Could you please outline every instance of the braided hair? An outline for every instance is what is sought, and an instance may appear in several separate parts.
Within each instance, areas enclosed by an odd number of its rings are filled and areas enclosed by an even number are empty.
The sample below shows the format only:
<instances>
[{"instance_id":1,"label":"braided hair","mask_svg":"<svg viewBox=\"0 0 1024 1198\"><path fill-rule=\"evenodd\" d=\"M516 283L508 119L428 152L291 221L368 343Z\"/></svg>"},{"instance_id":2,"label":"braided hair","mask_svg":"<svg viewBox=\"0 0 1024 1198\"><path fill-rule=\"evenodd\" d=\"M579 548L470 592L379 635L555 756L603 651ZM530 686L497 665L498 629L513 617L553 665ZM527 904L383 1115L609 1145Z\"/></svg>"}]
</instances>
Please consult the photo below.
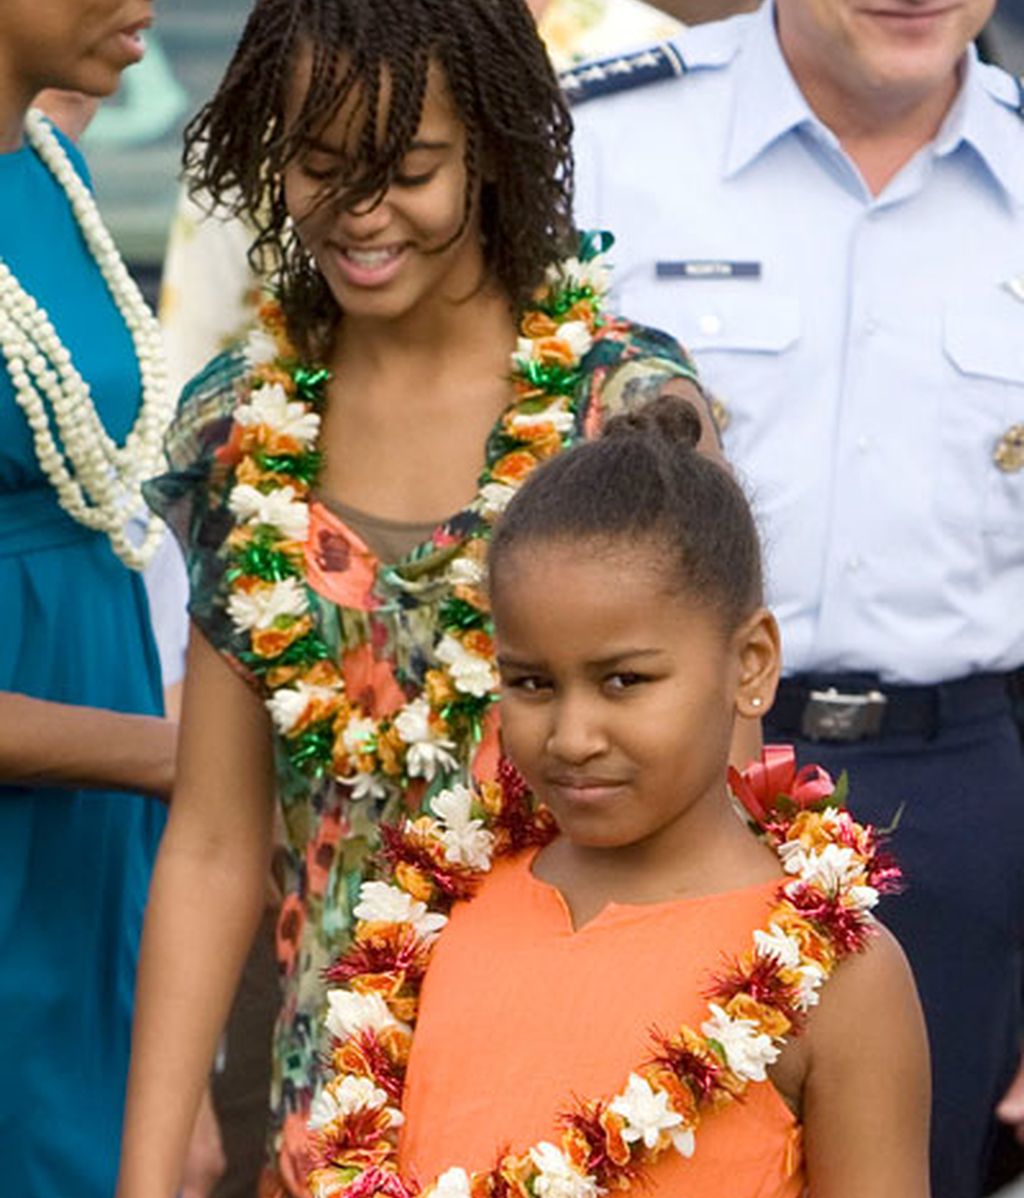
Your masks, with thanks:
<instances>
[{"instance_id":1,"label":"braided hair","mask_svg":"<svg viewBox=\"0 0 1024 1198\"><path fill-rule=\"evenodd\" d=\"M185 163L193 191L217 208L244 217L256 232L249 261L278 286L291 334L305 353L322 351L340 315L325 281L302 250L285 204L283 171L352 99L347 134L356 136L357 162L344 164L324 188L323 201L373 205L397 176L419 126L431 63L439 67L466 133L464 222L453 241L464 233L478 188L485 265L518 309L542 280L545 267L573 248L571 118L525 0L257 0L219 90L186 129ZM298 112L285 114L287 92L301 51L312 59L305 96Z\"/></svg>"}]
</instances>

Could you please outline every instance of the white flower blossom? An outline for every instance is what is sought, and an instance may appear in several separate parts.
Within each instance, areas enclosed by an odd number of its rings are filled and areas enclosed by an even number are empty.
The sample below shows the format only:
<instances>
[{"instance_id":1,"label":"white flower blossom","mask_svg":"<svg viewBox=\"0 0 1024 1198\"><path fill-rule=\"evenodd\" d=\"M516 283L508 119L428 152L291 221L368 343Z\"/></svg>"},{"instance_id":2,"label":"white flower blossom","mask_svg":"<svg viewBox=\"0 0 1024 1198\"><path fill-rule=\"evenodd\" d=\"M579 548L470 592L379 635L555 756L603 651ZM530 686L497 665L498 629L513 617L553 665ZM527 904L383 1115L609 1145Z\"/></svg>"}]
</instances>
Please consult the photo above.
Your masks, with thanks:
<instances>
[{"instance_id":1,"label":"white flower blossom","mask_svg":"<svg viewBox=\"0 0 1024 1198\"><path fill-rule=\"evenodd\" d=\"M456 1167L449 1169L438 1177L436 1184L426 1193L425 1198L471 1198L470 1178L464 1169Z\"/></svg>"},{"instance_id":2,"label":"white flower blossom","mask_svg":"<svg viewBox=\"0 0 1024 1198\"><path fill-rule=\"evenodd\" d=\"M751 1081L763 1081L767 1078L766 1068L778 1058L780 1050L767 1034L758 1032L754 1020L733 1018L718 1005L710 1003L712 1018L702 1023L701 1030L706 1036L718 1042L724 1051L729 1068L739 1076Z\"/></svg>"},{"instance_id":3,"label":"white flower blossom","mask_svg":"<svg viewBox=\"0 0 1024 1198\"><path fill-rule=\"evenodd\" d=\"M267 701L267 706L277 731L283 735L290 734L302 717L311 703L319 701L330 702L336 699L340 693L338 689L308 684L300 681L293 687L283 687L276 691Z\"/></svg>"},{"instance_id":4,"label":"white flower blossom","mask_svg":"<svg viewBox=\"0 0 1024 1198\"><path fill-rule=\"evenodd\" d=\"M775 960L783 969L795 969L800 965L801 951L799 943L780 928L776 923L771 922L767 932L758 928L754 933L755 948L757 955Z\"/></svg>"},{"instance_id":5,"label":"white flower blossom","mask_svg":"<svg viewBox=\"0 0 1024 1198\"><path fill-rule=\"evenodd\" d=\"M268 426L278 434L291 437L307 449L313 446L319 433L320 417L317 413L310 411L305 404L290 400L281 384L267 384L253 391L247 404L240 406L235 413L235 421L245 427L262 424Z\"/></svg>"},{"instance_id":6,"label":"white flower blossom","mask_svg":"<svg viewBox=\"0 0 1024 1198\"><path fill-rule=\"evenodd\" d=\"M880 895L877 889L868 885L854 885L847 890L846 897L853 907L862 913L870 912L878 903Z\"/></svg>"},{"instance_id":7,"label":"white flower blossom","mask_svg":"<svg viewBox=\"0 0 1024 1198\"><path fill-rule=\"evenodd\" d=\"M258 366L273 364L278 356L278 350L275 338L263 328L257 325L250 332L247 338L243 352L246 364L251 373Z\"/></svg>"},{"instance_id":8,"label":"white flower blossom","mask_svg":"<svg viewBox=\"0 0 1024 1198\"><path fill-rule=\"evenodd\" d=\"M824 893L832 895L854 881L862 873L862 863L852 848L831 844L826 845L822 850L808 850L800 841L787 841L779 847L779 856L787 873L799 876L802 881L818 886Z\"/></svg>"},{"instance_id":9,"label":"white flower blossom","mask_svg":"<svg viewBox=\"0 0 1024 1198\"><path fill-rule=\"evenodd\" d=\"M343 731L341 739L347 753L353 756L357 756L371 750L372 746L369 742L373 739L377 731L377 722L369 717L353 717L348 720Z\"/></svg>"},{"instance_id":10,"label":"white flower blossom","mask_svg":"<svg viewBox=\"0 0 1024 1198\"><path fill-rule=\"evenodd\" d=\"M573 257L548 267L546 273L546 282L551 286L559 288L573 288L580 289L589 286L597 299L606 294L610 285L610 271L602 255L584 263Z\"/></svg>"},{"instance_id":11,"label":"white flower blossom","mask_svg":"<svg viewBox=\"0 0 1024 1198\"><path fill-rule=\"evenodd\" d=\"M328 1011L325 1022L328 1031L340 1041L344 1042L365 1031L380 1033L395 1027L404 1027L394 1017L380 994L360 994L350 990L338 989L327 991Z\"/></svg>"},{"instance_id":12,"label":"white flower blossom","mask_svg":"<svg viewBox=\"0 0 1024 1198\"><path fill-rule=\"evenodd\" d=\"M480 490L479 501L481 513L486 517L496 517L502 513L511 501L516 492L516 488L510 484L499 482L491 482L484 485Z\"/></svg>"},{"instance_id":13,"label":"white flower blossom","mask_svg":"<svg viewBox=\"0 0 1024 1198\"><path fill-rule=\"evenodd\" d=\"M547 407L540 411L533 413L516 413L511 422L515 428L528 428L541 425L550 424L560 433L564 433L572 429L574 425L574 416L566 407L563 401L557 399Z\"/></svg>"},{"instance_id":14,"label":"white flower blossom","mask_svg":"<svg viewBox=\"0 0 1024 1198\"><path fill-rule=\"evenodd\" d=\"M448 571L448 580L453 585L477 586L485 580L486 574L485 570L481 563L468 556L458 556L452 562Z\"/></svg>"},{"instance_id":15,"label":"white flower blossom","mask_svg":"<svg viewBox=\"0 0 1024 1198\"><path fill-rule=\"evenodd\" d=\"M409 777L421 777L431 782L438 772L453 769L459 764L453 753L456 747L453 741L438 735L430 723L430 705L425 699L419 698L406 705L395 720L395 729L407 746L406 766Z\"/></svg>"},{"instance_id":16,"label":"white flower blossom","mask_svg":"<svg viewBox=\"0 0 1024 1198\"><path fill-rule=\"evenodd\" d=\"M466 826L472 819L473 794L469 787L462 784L457 784L440 792L430 800L430 808L435 817L447 828Z\"/></svg>"},{"instance_id":17,"label":"white flower blossom","mask_svg":"<svg viewBox=\"0 0 1024 1198\"><path fill-rule=\"evenodd\" d=\"M229 506L232 512L248 525L272 525L288 540L303 540L308 533L309 511L307 503L298 499L297 493L289 484L265 494L248 484L239 484L232 489L229 500Z\"/></svg>"},{"instance_id":18,"label":"white flower blossom","mask_svg":"<svg viewBox=\"0 0 1024 1198\"><path fill-rule=\"evenodd\" d=\"M431 801L431 809L442 827L441 839L445 847L446 861L479 870L489 870L494 844L493 835L486 830L483 820L472 816L473 793L464 785L456 785L435 796Z\"/></svg>"},{"instance_id":19,"label":"white flower blossom","mask_svg":"<svg viewBox=\"0 0 1024 1198\"><path fill-rule=\"evenodd\" d=\"M447 917L439 913L430 913L423 902L415 899L400 888L381 881L372 881L361 884L359 901L354 910L355 918L369 922L409 923L421 937L429 937L440 931L447 922Z\"/></svg>"},{"instance_id":20,"label":"white flower blossom","mask_svg":"<svg viewBox=\"0 0 1024 1198\"><path fill-rule=\"evenodd\" d=\"M530 1158L539 1171L534 1184L537 1198L598 1198L602 1191L593 1178L576 1170L563 1152L553 1144L543 1141L530 1149Z\"/></svg>"},{"instance_id":21,"label":"white flower blossom","mask_svg":"<svg viewBox=\"0 0 1024 1198\"><path fill-rule=\"evenodd\" d=\"M308 600L304 588L297 578L290 578L263 585L247 592L233 591L228 601L228 612L236 629L243 631L271 628L280 616L303 616L308 610Z\"/></svg>"},{"instance_id":22,"label":"white flower blossom","mask_svg":"<svg viewBox=\"0 0 1024 1198\"><path fill-rule=\"evenodd\" d=\"M351 1075L344 1075L333 1080L313 1101L307 1126L314 1131L328 1126L336 1120L362 1110L373 1110L387 1107L388 1095L368 1078ZM401 1113L396 1110L388 1110L392 1126L399 1126L402 1121Z\"/></svg>"},{"instance_id":23,"label":"white flower blossom","mask_svg":"<svg viewBox=\"0 0 1024 1198\"><path fill-rule=\"evenodd\" d=\"M820 988L827 976L823 968L812 961L799 967L795 972L797 976L797 1004L801 1010L805 1011L817 1005L820 999Z\"/></svg>"},{"instance_id":24,"label":"white flower blossom","mask_svg":"<svg viewBox=\"0 0 1024 1198\"><path fill-rule=\"evenodd\" d=\"M562 341L575 359L579 360L588 352L594 341L588 325L582 321L567 321L559 326L550 339ZM523 369L529 362L540 359L539 343L547 338L535 339L521 336L517 341L517 346L513 356L513 369Z\"/></svg>"},{"instance_id":25,"label":"white flower blossom","mask_svg":"<svg viewBox=\"0 0 1024 1198\"><path fill-rule=\"evenodd\" d=\"M457 690L478 697L484 697L497 687L498 679L495 669L490 661L467 650L460 641L450 635L446 635L439 644L436 653L437 659L448 667L454 684Z\"/></svg>"},{"instance_id":26,"label":"white flower blossom","mask_svg":"<svg viewBox=\"0 0 1024 1198\"><path fill-rule=\"evenodd\" d=\"M390 785L373 770L356 772L338 780L350 788L349 799L354 802L377 802L386 799L391 792Z\"/></svg>"},{"instance_id":27,"label":"white flower blossom","mask_svg":"<svg viewBox=\"0 0 1024 1198\"><path fill-rule=\"evenodd\" d=\"M669 1108L669 1095L663 1091L655 1091L646 1080L635 1073L630 1073L626 1089L611 1102L610 1110L622 1117L626 1125L622 1132L623 1138L627 1143L642 1141L646 1148L655 1149L664 1131L668 1133L677 1151L684 1156L692 1156L694 1141L692 1130L682 1127L683 1116Z\"/></svg>"}]
</instances>

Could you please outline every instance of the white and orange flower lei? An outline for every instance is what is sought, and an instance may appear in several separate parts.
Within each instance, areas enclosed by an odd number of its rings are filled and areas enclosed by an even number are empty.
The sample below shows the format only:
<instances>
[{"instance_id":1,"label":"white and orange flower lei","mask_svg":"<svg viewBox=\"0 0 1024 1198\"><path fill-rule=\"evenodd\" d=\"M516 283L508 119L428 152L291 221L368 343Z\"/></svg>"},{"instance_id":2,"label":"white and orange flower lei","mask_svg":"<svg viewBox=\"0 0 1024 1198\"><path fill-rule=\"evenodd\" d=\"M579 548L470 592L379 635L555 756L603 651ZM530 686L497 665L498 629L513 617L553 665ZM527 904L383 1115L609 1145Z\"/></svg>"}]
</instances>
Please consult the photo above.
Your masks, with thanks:
<instances>
[{"instance_id":1,"label":"white and orange flower lei","mask_svg":"<svg viewBox=\"0 0 1024 1198\"><path fill-rule=\"evenodd\" d=\"M742 775L730 770L731 790L751 815L755 829L777 853L785 873L764 927L754 932L752 947L712 980L707 1017L698 1030L684 1025L672 1036L653 1035L650 1052L614 1096L583 1101L560 1115L560 1142L541 1142L501 1157L492 1169L471 1173L456 1164L421 1190L399 1174L397 1146L405 1072L414 1033L421 985L436 941L455 902L470 897L495 860L548 840L555 831L550 817L506 771L502 784L487 784L474 794L461 786L434 796L430 815L382 829L384 873L362 885L353 944L329 971L328 1014L333 1075L317 1096L310 1121L313 1161L308 1181L314 1198L594 1198L608 1189L627 1189L658 1156L671 1149L689 1158L701 1119L741 1097L751 1083L764 1083L787 1038L798 1033L806 1012L818 1002L820 988L842 958L864 948L876 925L871 912L881 893L897 888L900 872L879 850L875 830L857 823L843 807L844 780L836 787L818 766L796 770L792 749L774 748Z\"/></svg>"},{"instance_id":2,"label":"white and orange flower lei","mask_svg":"<svg viewBox=\"0 0 1024 1198\"><path fill-rule=\"evenodd\" d=\"M351 798L383 799L420 778L428 783L459 766L457 745L476 738L497 686L489 612L484 590L484 563L491 526L531 470L572 440L583 360L602 321L602 301L607 289L607 270L601 258L607 241L593 236L583 241L580 256L553 266L531 306L523 313L511 374L514 398L490 444L478 496L471 509L478 522L446 566L453 596L440 609L440 631L421 687L397 713L377 719L346 696L342 675L316 625L304 571L305 544L310 526L309 500L321 463L317 447L327 370L304 367L288 341L280 307L267 303L247 348L249 369L229 440L217 454L221 463L234 471L227 502L237 524L228 540L228 614L242 643L241 660L261 679L272 720L294 765L309 776L329 775L350 787Z\"/></svg>"}]
</instances>

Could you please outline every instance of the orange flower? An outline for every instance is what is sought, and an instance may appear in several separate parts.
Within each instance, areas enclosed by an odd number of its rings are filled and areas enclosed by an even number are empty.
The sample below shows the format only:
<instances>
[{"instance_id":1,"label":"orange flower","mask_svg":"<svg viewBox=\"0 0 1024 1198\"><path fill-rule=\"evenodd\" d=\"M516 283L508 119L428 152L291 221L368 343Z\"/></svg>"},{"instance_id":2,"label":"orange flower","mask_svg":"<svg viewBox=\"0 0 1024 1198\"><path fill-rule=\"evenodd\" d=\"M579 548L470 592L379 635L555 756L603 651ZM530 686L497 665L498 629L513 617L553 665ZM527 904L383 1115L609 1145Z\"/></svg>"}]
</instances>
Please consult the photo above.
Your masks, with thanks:
<instances>
[{"instance_id":1,"label":"orange flower","mask_svg":"<svg viewBox=\"0 0 1024 1198\"><path fill-rule=\"evenodd\" d=\"M297 679L302 674L302 668L298 666L278 666L268 670L265 677L267 686L274 690L287 685Z\"/></svg>"},{"instance_id":2,"label":"orange flower","mask_svg":"<svg viewBox=\"0 0 1024 1198\"><path fill-rule=\"evenodd\" d=\"M773 1038L784 1036L791 1028L791 1022L777 1009L754 999L744 994L738 994L727 1002L724 1009L732 1018L751 1020L759 1031Z\"/></svg>"},{"instance_id":3,"label":"orange flower","mask_svg":"<svg viewBox=\"0 0 1024 1198\"><path fill-rule=\"evenodd\" d=\"M454 596L462 600L482 612L490 612L489 601L484 591L476 587L465 584L458 584L453 589Z\"/></svg>"},{"instance_id":4,"label":"orange flower","mask_svg":"<svg viewBox=\"0 0 1024 1198\"><path fill-rule=\"evenodd\" d=\"M579 299L572 307L563 319L567 321L578 321L586 323L592 332L596 326L597 312L592 301L585 299Z\"/></svg>"},{"instance_id":5,"label":"orange flower","mask_svg":"<svg viewBox=\"0 0 1024 1198\"><path fill-rule=\"evenodd\" d=\"M400 777L404 767L404 744L396 729L393 725L389 725L380 732L377 739L377 752L383 772L391 777Z\"/></svg>"},{"instance_id":6,"label":"orange flower","mask_svg":"<svg viewBox=\"0 0 1024 1198\"><path fill-rule=\"evenodd\" d=\"M683 1116L685 1125L691 1128L695 1126L699 1118L696 1100L690 1087L684 1083L670 1070L662 1066L653 1065L642 1068L639 1073L654 1089L661 1090L668 1094L673 1110Z\"/></svg>"},{"instance_id":7,"label":"orange flower","mask_svg":"<svg viewBox=\"0 0 1024 1198\"><path fill-rule=\"evenodd\" d=\"M623 1118L606 1107L600 1117L600 1124L605 1133L606 1151L610 1161L621 1167L630 1161L630 1149L622 1134L625 1128L625 1122Z\"/></svg>"},{"instance_id":8,"label":"orange flower","mask_svg":"<svg viewBox=\"0 0 1024 1198\"><path fill-rule=\"evenodd\" d=\"M399 862L395 867L395 882L414 899L427 903L431 901L435 894L435 887L428 877L416 867L405 862Z\"/></svg>"},{"instance_id":9,"label":"orange flower","mask_svg":"<svg viewBox=\"0 0 1024 1198\"><path fill-rule=\"evenodd\" d=\"M529 1153L519 1156L509 1154L501 1158L497 1168L499 1175L511 1188L513 1194L519 1195L523 1198L533 1198L533 1190L530 1183L537 1171Z\"/></svg>"},{"instance_id":10,"label":"orange flower","mask_svg":"<svg viewBox=\"0 0 1024 1198\"><path fill-rule=\"evenodd\" d=\"M514 435L520 439L531 443L531 451L538 459L545 460L554 456L562 450L562 436L552 423L543 423L516 427Z\"/></svg>"},{"instance_id":11,"label":"orange flower","mask_svg":"<svg viewBox=\"0 0 1024 1198\"><path fill-rule=\"evenodd\" d=\"M424 682L424 689L428 702L432 708L439 709L455 699L456 695L455 689L447 672L439 669L432 669L427 671Z\"/></svg>"},{"instance_id":12,"label":"orange flower","mask_svg":"<svg viewBox=\"0 0 1024 1198\"><path fill-rule=\"evenodd\" d=\"M807 920L794 911L785 903L772 910L768 922L777 924L782 931L797 941L802 955L821 966L827 972L831 972L836 962L835 951L826 937L822 934Z\"/></svg>"},{"instance_id":13,"label":"orange flower","mask_svg":"<svg viewBox=\"0 0 1024 1198\"><path fill-rule=\"evenodd\" d=\"M490 816L499 815L504 805L504 798L500 785L493 781L484 781L478 785L477 794L481 804Z\"/></svg>"},{"instance_id":14,"label":"orange flower","mask_svg":"<svg viewBox=\"0 0 1024 1198\"><path fill-rule=\"evenodd\" d=\"M271 363L264 363L257 366L253 373L255 378L264 384L281 386L290 396L295 390L294 381L289 373Z\"/></svg>"},{"instance_id":15,"label":"orange flower","mask_svg":"<svg viewBox=\"0 0 1024 1198\"><path fill-rule=\"evenodd\" d=\"M312 619L307 615L296 619L286 628L254 629L251 635L251 650L260 657L271 658L278 656L292 644L306 634L312 627Z\"/></svg>"},{"instance_id":16,"label":"orange flower","mask_svg":"<svg viewBox=\"0 0 1024 1198\"><path fill-rule=\"evenodd\" d=\"M467 631L462 638L463 645L466 650L488 660L493 658L495 651L493 640L487 633L479 629Z\"/></svg>"},{"instance_id":17,"label":"orange flower","mask_svg":"<svg viewBox=\"0 0 1024 1198\"><path fill-rule=\"evenodd\" d=\"M557 332L558 326L557 322L545 313L537 310L530 310L521 322L520 329L523 336L533 339L553 337Z\"/></svg>"},{"instance_id":18,"label":"orange flower","mask_svg":"<svg viewBox=\"0 0 1024 1198\"><path fill-rule=\"evenodd\" d=\"M552 336L534 341L534 355L545 365L562 366L568 368L576 364L577 358L570 345L564 340L556 336Z\"/></svg>"},{"instance_id":19,"label":"orange flower","mask_svg":"<svg viewBox=\"0 0 1024 1198\"><path fill-rule=\"evenodd\" d=\"M492 470L493 477L499 481L511 484L520 483L535 469L537 462L533 454L519 449L505 455L496 462Z\"/></svg>"}]
</instances>

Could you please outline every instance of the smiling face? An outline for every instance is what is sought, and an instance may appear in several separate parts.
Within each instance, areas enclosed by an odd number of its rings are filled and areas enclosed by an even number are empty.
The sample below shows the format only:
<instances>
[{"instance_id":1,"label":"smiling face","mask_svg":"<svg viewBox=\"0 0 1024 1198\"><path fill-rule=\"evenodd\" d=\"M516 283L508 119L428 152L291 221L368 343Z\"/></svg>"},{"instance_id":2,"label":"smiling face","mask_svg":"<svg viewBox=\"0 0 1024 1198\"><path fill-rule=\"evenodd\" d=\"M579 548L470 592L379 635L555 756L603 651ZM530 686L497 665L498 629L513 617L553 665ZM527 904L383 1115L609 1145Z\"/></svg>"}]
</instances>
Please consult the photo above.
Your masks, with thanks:
<instances>
[{"instance_id":1,"label":"smiling face","mask_svg":"<svg viewBox=\"0 0 1024 1198\"><path fill-rule=\"evenodd\" d=\"M955 90L957 67L969 43L979 33L994 9L994 0L776 0L780 41L796 77L805 89L831 85L851 97L874 101L890 99L896 103L922 103L932 96L951 98Z\"/></svg>"},{"instance_id":2,"label":"smiling face","mask_svg":"<svg viewBox=\"0 0 1024 1198\"><path fill-rule=\"evenodd\" d=\"M142 33L153 22L153 0L4 0L0 7L0 62L5 73L17 75L16 85L34 95L36 91L49 86L83 92L95 96L109 95L117 88L122 70L140 60L144 52Z\"/></svg>"},{"instance_id":3,"label":"smiling face","mask_svg":"<svg viewBox=\"0 0 1024 1198\"><path fill-rule=\"evenodd\" d=\"M657 838L673 844L706 819L717 820L726 801L725 776L735 716L753 713L749 701L756 695L770 699L778 664L772 618L761 611L733 632L723 628L720 616L687 596L669 575L657 543L623 541L593 544L540 541L517 546L502 560L493 593L498 658L502 681L501 714L503 745L537 795L551 808L563 833L574 843L593 848L618 848Z\"/></svg>"},{"instance_id":4,"label":"smiling face","mask_svg":"<svg viewBox=\"0 0 1024 1198\"><path fill-rule=\"evenodd\" d=\"M308 140L284 171L286 205L303 241L346 317L395 321L428 305L464 299L479 287L485 272L476 200L467 203L466 130L456 112L441 72L432 66L417 130L395 176L383 195L352 203L344 197L346 162L358 179L360 168L358 145L364 122L357 90L324 129ZM289 113L300 110L309 65L300 61L292 82ZM386 79L381 89L381 128L386 120L388 91Z\"/></svg>"}]
</instances>

